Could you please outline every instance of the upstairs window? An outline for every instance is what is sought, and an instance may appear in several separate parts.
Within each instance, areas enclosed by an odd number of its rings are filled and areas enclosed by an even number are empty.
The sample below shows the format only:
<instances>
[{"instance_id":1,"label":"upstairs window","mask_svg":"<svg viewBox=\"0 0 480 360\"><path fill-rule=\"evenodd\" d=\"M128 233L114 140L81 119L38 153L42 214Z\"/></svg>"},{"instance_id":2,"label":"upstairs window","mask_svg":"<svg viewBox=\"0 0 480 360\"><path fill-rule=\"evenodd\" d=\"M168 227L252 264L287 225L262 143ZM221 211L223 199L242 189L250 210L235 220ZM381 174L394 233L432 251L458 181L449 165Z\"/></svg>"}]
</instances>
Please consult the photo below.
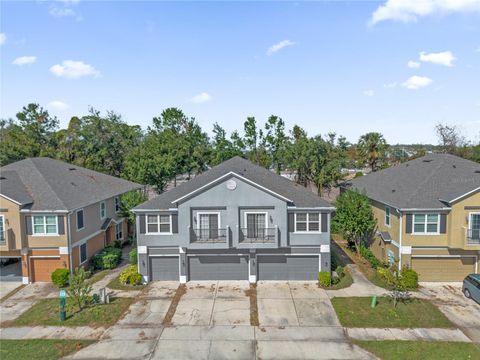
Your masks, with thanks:
<instances>
[{"instance_id":1,"label":"upstairs window","mask_svg":"<svg viewBox=\"0 0 480 360\"><path fill-rule=\"evenodd\" d=\"M431 213L429 214L413 214L413 234L439 234L440 214Z\"/></svg>"},{"instance_id":2,"label":"upstairs window","mask_svg":"<svg viewBox=\"0 0 480 360\"><path fill-rule=\"evenodd\" d=\"M80 264L83 264L87 259L87 244L85 243L81 245L80 246Z\"/></svg>"},{"instance_id":3,"label":"upstairs window","mask_svg":"<svg viewBox=\"0 0 480 360\"><path fill-rule=\"evenodd\" d=\"M171 227L171 219L170 215L147 215L146 219L147 223L147 233L153 234L157 233L155 234L161 233L168 234L172 232Z\"/></svg>"},{"instance_id":4,"label":"upstairs window","mask_svg":"<svg viewBox=\"0 0 480 360\"><path fill-rule=\"evenodd\" d=\"M391 216L391 211L390 207L385 207L385 224L386 226L390 226Z\"/></svg>"},{"instance_id":5,"label":"upstairs window","mask_svg":"<svg viewBox=\"0 0 480 360\"><path fill-rule=\"evenodd\" d=\"M121 223L116 224L116 240L122 240L123 238L123 222L119 222Z\"/></svg>"},{"instance_id":6,"label":"upstairs window","mask_svg":"<svg viewBox=\"0 0 480 360\"><path fill-rule=\"evenodd\" d=\"M106 204L105 202L101 202L100 205L100 215L101 219L105 219L106 217Z\"/></svg>"},{"instance_id":7,"label":"upstairs window","mask_svg":"<svg viewBox=\"0 0 480 360\"><path fill-rule=\"evenodd\" d=\"M320 232L320 213L295 213L295 232Z\"/></svg>"},{"instance_id":8,"label":"upstairs window","mask_svg":"<svg viewBox=\"0 0 480 360\"><path fill-rule=\"evenodd\" d=\"M58 235L58 229L57 216L45 216L33 216L33 235Z\"/></svg>"},{"instance_id":9,"label":"upstairs window","mask_svg":"<svg viewBox=\"0 0 480 360\"><path fill-rule=\"evenodd\" d=\"M116 213L120 212L121 208L121 200L119 196L118 196L114 198L114 202L115 210Z\"/></svg>"},{"instance_id":10,"label":"upstairs window","mask_svg":"<svg viewBox=\"0 0 480 360\"><path fill-rule=\"evenodd\" d=\"M77 222L77 231L83 229L85 225L84 222L84 210L82 209L78 210L77 210L76 214Z\"/></svg>"}]
</instances>

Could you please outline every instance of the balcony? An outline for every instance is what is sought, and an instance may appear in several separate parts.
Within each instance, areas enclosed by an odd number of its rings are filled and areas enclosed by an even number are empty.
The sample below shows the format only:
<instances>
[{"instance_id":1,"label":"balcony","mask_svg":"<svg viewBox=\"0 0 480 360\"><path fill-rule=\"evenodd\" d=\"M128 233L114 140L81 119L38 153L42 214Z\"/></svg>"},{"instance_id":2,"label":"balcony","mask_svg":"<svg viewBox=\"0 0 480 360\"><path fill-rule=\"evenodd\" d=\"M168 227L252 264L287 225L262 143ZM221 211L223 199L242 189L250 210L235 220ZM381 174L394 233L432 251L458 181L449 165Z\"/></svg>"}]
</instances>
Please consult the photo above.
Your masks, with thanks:
<instances>
[{"instance_id":1,"label":"balcony","mask_svg":"<svg viewBox=\"0 0 480 360\"><path fill-rule=\"evenodd\" d=\"M229 226L225 228L214 228L210 229L198 228L190 228L190 241L189 248L198 249L229 248L230 242L230 231Z\"/></svg>"},{"instance_id":2,"label":"balcony","mask_svg":"<svg viewBox=\"0 0 480 360\"><path fill-rule=\"evenodd\" d=\"M475 246L475 245L479 246L480 244L480 229L466 229L466 237L467 245L471 246Z\"/></svg>"},{"instance_id":3,"label":"balcony","mask_svg":"<svg viewBox=\"0 0 480 360\"><path fill-rule=\"evenodd\" d=\"M276 226L272 228L239 228L239 239L237 247L240 248L278 248L278 227Z\"/></svg>"}]
</instances>

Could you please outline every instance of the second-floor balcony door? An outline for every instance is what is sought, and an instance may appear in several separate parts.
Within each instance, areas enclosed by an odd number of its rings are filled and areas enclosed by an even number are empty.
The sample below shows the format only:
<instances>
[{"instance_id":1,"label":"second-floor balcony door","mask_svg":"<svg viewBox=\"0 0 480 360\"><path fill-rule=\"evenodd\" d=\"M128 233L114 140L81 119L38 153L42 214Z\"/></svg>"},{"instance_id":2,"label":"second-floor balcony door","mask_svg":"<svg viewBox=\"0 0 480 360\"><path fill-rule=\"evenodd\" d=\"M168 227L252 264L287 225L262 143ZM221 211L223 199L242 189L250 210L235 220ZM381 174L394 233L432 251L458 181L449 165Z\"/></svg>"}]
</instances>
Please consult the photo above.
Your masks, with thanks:
<instances>
[{"instance_id":1,"label":"second-floor balcony door","mask_svg":"<svg viewBox=\"0 0 480 360\"><path fill-rule=\"evenodd\" d=\"M199 214L199 236L201 240L217 239L219 234L219 214Z\"/></svg>"},{"instance_id":2,"label":"second-floor balcony door","mask_svg":"<svg viewBox=\"0 0 480 360\"><path fill-rule=\"evenodd\" d=\"M259 239L265 237L266 225L266 213L246 213L247 231L247 238L252 239Z\"/></svg>"}]
</instances>

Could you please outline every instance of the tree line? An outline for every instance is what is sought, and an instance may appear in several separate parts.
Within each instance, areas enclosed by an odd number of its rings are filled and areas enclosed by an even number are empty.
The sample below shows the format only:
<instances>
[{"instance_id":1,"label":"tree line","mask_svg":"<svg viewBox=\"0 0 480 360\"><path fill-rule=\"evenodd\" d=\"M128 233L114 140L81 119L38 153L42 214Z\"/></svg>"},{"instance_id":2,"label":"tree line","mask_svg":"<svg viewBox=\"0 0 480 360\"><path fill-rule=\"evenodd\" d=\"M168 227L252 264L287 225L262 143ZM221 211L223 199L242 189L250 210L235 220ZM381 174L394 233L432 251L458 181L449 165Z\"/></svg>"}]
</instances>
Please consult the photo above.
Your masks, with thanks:
<instances>
[{"instance_id":1,"label":"tree line","mask_svg":"<svg viewBox=\"0 0 480 360\"><path fill-rule=\"evenodd\" d=\"M381 134L373 132L362 135L356 144L348 143L345 138L334 133L310 136L304 129L297 125L288 131L281 117L272 115L262 124L254 117L248 117L244 123L242 132L234 131L229 134L218 123L214 123L211 137L205 132L194 118L186 115L179 108L167 108L157 117L153 118L150 126L144 131L140 126L127 124L117 112L110 111L103 114L91 107L87 115L80 117L72 117L66 129L59 129L59 120L38 104L31 103L23 107L14 119L0 120L0 166L29 157L47 156L140 183L154 186L158 192L164 191L168 182L175 179L178 174L194 175L237 155L248 159L277 173L288 171L294 174L295 181L303 186L314 185L319 194L336 186L344 177L343 168L362 168L367 165L372 172L387 167L392 163L405 160L397 158ZM480 162L480 146L457 142L453 146L447 135L443 142L444 150L453 153L462 151L461 155ZM419 151L406 157L421 155Z\"/></svg>"}]
</instances>

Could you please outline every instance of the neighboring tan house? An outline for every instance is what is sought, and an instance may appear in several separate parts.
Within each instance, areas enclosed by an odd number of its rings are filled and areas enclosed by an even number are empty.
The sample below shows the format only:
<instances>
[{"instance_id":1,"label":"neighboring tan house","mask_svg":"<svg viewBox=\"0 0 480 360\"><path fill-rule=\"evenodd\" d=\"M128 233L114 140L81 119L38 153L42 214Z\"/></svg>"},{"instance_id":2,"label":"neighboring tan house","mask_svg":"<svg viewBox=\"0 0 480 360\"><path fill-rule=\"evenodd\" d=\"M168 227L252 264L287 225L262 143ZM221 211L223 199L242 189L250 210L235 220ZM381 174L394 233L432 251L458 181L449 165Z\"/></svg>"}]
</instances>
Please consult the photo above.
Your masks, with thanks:
<instances>
[{"instance_id":1,"label":"neighboring tan house","mask_svg":"<svg viewBox=\"0 0 480 360\"><path fill-rule=\"evenodd\" d=\"M21 275L24 283L39 281L50 281L51 272L58 268L67 268L71 270L88 262L93 255L115 240L124 240L127 234L127 221L120 216L120 196L129 191L141 188L141 185L60 161L48 158L29 158L0 168L0 258L21 258Z\"/></svg>"},{"instance_id":2,"label":"neighboring tan house","mask_svg":"<svg viewBox=\"0 0 480 360\"><path fill-rule=\"evenodd\" d=\"M407 265L419 273L419 281L461 281L467 274L480 272L480 164L448 154L430 154L347 182L343 188L355 188L366 193L371 200L374 214L377 220L377 235L371 247L376 256L391 263L398 262L399 266Z\"/></svg>"},{"instance_id":3,"label":"neighboring tan house","mask_svg":"<svg viewBox=\"0 0 480 360\"><path fill-rule=\"evenodd\" d=\"M252 282L259 280L316 280L320 271L330 271L330 215L334 209L331 205L303 187L268 170L239 157L234 157L179 186L134 208L137 218L138 264L145 281L158 280L176 280L183 282L190 280L248 280Z\"/></svg>"}]
</instances>

